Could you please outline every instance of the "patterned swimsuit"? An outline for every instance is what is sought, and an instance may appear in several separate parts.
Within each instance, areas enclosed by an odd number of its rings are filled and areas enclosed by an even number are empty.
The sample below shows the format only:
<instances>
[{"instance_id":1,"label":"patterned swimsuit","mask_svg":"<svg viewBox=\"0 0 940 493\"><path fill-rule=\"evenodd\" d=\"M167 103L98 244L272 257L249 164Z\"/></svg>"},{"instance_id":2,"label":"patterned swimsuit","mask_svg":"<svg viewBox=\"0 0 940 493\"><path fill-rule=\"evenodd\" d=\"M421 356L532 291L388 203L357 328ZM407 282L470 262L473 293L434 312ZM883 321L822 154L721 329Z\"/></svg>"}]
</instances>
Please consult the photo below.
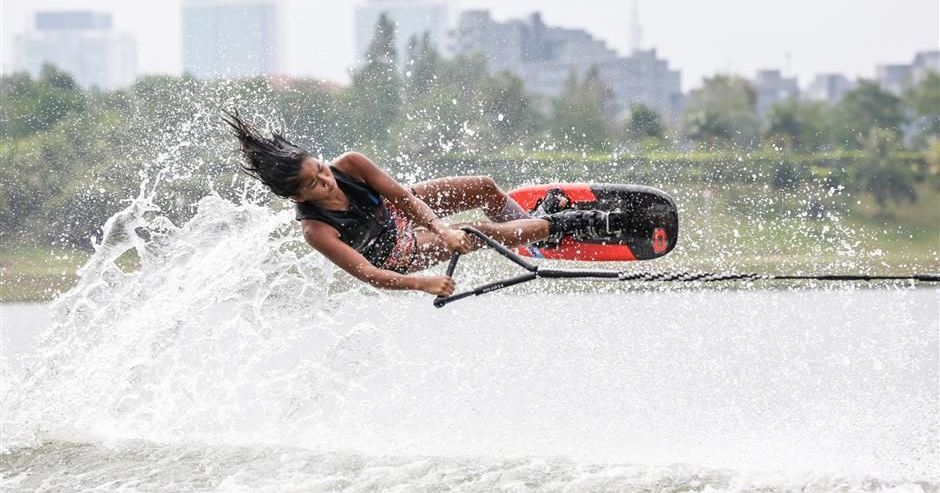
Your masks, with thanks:
<instances>
[{"instance_id":1,"label":"patterned swimsuit","mask_svg":"<svg viewBox=\"0 0 940 493\"><path fill-rule=\"evenodd\" d=\"M331 170L339 187L348 198L350 205L349 210L331 210L322 208L306 202L296 204L296 220L311 219L327 223L339 232L341 241L358 251L374 266L404 274L410 271L418 251L415 224L405 213L386 200L366 183L358 180L332 166Z\"/></svg>"}]
</instances>

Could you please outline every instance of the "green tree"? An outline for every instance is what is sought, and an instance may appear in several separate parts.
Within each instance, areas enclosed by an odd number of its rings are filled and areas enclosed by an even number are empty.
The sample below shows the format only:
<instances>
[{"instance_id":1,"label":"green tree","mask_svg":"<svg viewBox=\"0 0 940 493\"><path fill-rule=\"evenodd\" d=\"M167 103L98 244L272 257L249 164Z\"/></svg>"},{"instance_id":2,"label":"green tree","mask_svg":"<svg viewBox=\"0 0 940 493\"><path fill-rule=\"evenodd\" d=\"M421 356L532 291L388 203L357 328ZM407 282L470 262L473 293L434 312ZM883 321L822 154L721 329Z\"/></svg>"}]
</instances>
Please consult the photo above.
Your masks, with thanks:
<instances>
[{"instance_id":1,"label":"green tree","mask_svg":"<svg viewBox=\"0 0 940 493\"><path fill-rule=\"evenodd\" d=\"M764 134L765 141L780 149L813 152L822 150L832 143L832 110L828 104L819 102L803 102L792 100L776 104L770 108L767 117L767 128Z\"/></svg>"},{"instance_id":2,"label":"green tree","mask_svg":"<svg viewBox=\"0 0 940 493\"><path fill-rule=\"evenodd\" d=\"M344 135L338 124L342 91L340 87L312 79L295 79L287 86L276 89L274 95L277 107L277 114L283 116L286 127L295 143L315 154L321 154L325 156L333 156L346 150L343 144Z\"/></svg>"},{"instance_id":3,"label":"green tree","mask_svg":"<svg viewBox=\"0 0 940 493\"><path fill-rule=\"evenodd\" d=\"M705 80L702 87L691 92L684 120L685 133L692 140L706 147L733 145L749 147L756 145L759 132L759 126L756 108L756 94L750 83L743 79L735 76L718 75Z\"/></svg>"},{"instance_id":4,"label":"green tree","mask_svg":"<svg viewBox=\"0 0 940 493\"><path fill-rule=\"evenodd\" d=\"M861 81L857 87L844 96L837 106L838 121L837 134L841 145L851 148L864 148L872 134L872 129L886 129L900 135L902 125L905 120L900 98L882 89L878 83L871 81Z\"/></svg>"},{"instance_id":5,"label":"green tree","mask_svg":"<svg viewBox=\"0 0 940 493\"><path fill-rule=\"evenodd\" d=\"M630 114L624 124L624 131L623 140L627 143L648 150L665 147L665 134L666 130L661 118L657 112L645 105L637 103L630 106Z\"/></svg>"},{"instance_id":6,"label":"green tree","mask_svg":"<svg viewBox=\"0 0 940 493\"><path fill-rule=\"evenodd\" d=\"M127 93L138 113L133 121L142 138L148 140L155 139L151 143L156 146L156 139L160 139L167 130L177 127L192 117L192 108L204 98L203 90L204 84L189 76L180 77L166 76L145 76L136 80Z\"/></svg>"},{"instance_id":7,"label":"green tree","mask_svg":"<svg viewBox=\"0 0 940 493\"><path fill-rule=\"evenodd\" d=\"M97 98L83 113L71 113L45 131L18 139L3 145L0 154L0 183L0 229L5 237L10 234L21 236L29 241L42 241L89 248L88 240L114 211L121 206L119 200L129 196L139 183L138 167L129 160L131 149L139 144L128 132L125 114Z\"/></svg>"},{"instance_id":8,"label":"green tree","mask_svg":"<svg viewBox=\"0 0 940 493\"><path fill-rule=\"evenodd\" d=\"M388 141L388 131L399 115L402 104L402 85L397 66L395 46L395 26L384 12L376 24L374 36L366 53L365 63L353 75L348 94L349 109L344 113L351 121L354 134L349 136L349 145L363 145L370 144L377 149L385 146Z\"/></svg>"},{"instance_id":9,"label":"green tree","mask_svg":"<svg viewBox=\"0 0 940 493\"><path fill-rule=\"evenodd\" d=\"M0 78L0 94L4 103L0 105L0 137L15 138L34 134L51 128L70 113L80 113L86 110L85 96L72 77L50 64L46 63L41 66L39 77L34 81L27 73L18 73Z\"/></svg>"},{"instance_id":10,"label":"green tree","mask_svg":"<svg viewBox=\"0 0 940 493\"><path fill-rule=\"evenodd\" d=\"M453 86L443 85L434 88L431 92L412 102L391 129L390 136L398 152L419 158L431 158L437 155L464 150L470 140L478 138L475 126L479 115L470 102L465 101L466 95Z\"/></svg>"},{"instance_id":11,"label":"green tree","mask_svg":"<svg viewBox=\"0 0 940 493\"><path fill-rule=\"evenodd\" d=\"M460 55L450 60L446 63L441 64L440 72L438 76L438 84L455 88L465 92L468 96L472 96L471 100L478 96L477 91L481 84L488 76L488 71L486 59L482 54L475 54L471 55Z\"/></svg>"},{"instance_id":12,"label":"green tree","mask_svg":"<svg viewBox=\"0 0 940 493\"><path fill-rule=\"evenodd\" d=\"M525 92L522 80L518 77L506 71L502 71L487 78L482 82L480 92L482 110L481 115L481 125L487 129L493 144L500 147L520 142L533 132L538 124L539 116L532 106L532 102Z\"/></svg>"},{"instance_id":13,"label":"green tree","mask_svg":"<svg viewBox=\"0 0 940 493\"><path fill-rule=\"evenodd\" d=\"M925 167L925 173L928 183L932 184L935 190L940 191L940 138L936 138L928 143L927 148L923 151Z\"/></svg>"},{"instance_id":14,"label":"green tree","mask_svg":"<svg viewBox=\"0 0 940 493\"><path fill-rule=\"evenodd\" d=\"M734 135L734 131L730 122L717 111L710 108L701 108L696 110L686 112L684 125L686 136L691 140L709 149L721 146L732 141Z\"/></svg>"},{"instance_id":15,"label":"green tree","mask_svg":"<svg viewBox=\"0 0 940 493\"><path fill-rule=\"evenodd\" d=\"M940 73L931 71L909 90L905 94L903 98L904 104L913 116L914 130L914 146L921 149L927 149L932 141L940 140Z\"/></svg>"},{"instance_id":16,"label":"green tree","mask_svg":"<svg viewBox=\"0 0 940 493\"><path fill-rule=\"evenodd\" d=\"M866 158L857 173L857 185L862 191L871 195L884 213L890 201L900 205L905 202L915 203L918 197L914 188L915 180L913 172L907 167L893 158L901 148L898 134L893 129L873 127L864 142L863 151Z\"/></svg>"},{"instance_id":17,"label":"green tree","mask_svg":"<svg viewBox=\"0 0 940 493\"><path fill-rule=\"evenodd\" d=\"M611 120L613 93L603 82L596 66L592 66L579 84L576 74L572 71L566 80L560 97L553 101L553 115L550 126L550 134L561 147L570 149L599 151L608 150L611 146L612 129Z\"/></svg>"},{"instance_id":18,"label":"green tree","mask_svg":"<svg viewBox=\"0 0 940 493\"><path fill-rule=\"evenodd\" d=\"M628 135L635 139L640 139L649 137L660 138L665 138L665 128L658 113L644 104L638 104L631 105L629 118L626 123L626 128Z\"/></svg>"},{"instance_id":19,"label":"green tree","mask_svg":"<svg viewBox=\"0 0 940 493\"><path fill-rule=\"evenodd\" d=\"M429 51L418 50L424 62L415 62L428 68L420 78L427 82L409 90L409 96L401 110L398 118L390 130L391 144L398 152L414 157L428 158L440 154L478 148L482 146L481 123L483 111L481 100L481 87L487 76L485 60L482 56L459 56L452 60L445 60L431 54L432 63L427 63Z\"/></svg>"},{"instance_id":20,"label":"green tree","mask_svg":"<svg viewBox=\"0 0 940 493\"><path fill-rule=\"evenodd\" d=\"M420 40L414 36L410 37L408 50L409 58L405 64L405 92L409 100L414 100L430 92L441 71L442 60L440 55L430 42L430 34L426 31Z\"/></svg>"}]
</instances>

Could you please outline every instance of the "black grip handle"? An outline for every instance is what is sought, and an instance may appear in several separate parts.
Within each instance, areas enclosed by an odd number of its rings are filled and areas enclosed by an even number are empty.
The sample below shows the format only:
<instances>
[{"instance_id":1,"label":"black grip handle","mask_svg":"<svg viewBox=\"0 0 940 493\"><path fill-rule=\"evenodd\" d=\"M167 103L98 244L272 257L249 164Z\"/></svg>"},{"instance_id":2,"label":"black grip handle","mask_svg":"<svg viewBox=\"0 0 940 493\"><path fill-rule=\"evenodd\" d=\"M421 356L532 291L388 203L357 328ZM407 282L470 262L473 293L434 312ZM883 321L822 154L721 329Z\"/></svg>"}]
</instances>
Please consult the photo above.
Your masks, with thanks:
<instances>
[{"instance_id":1,"label":"black grip handle","mask_svg":"<svg viewBox=\"0 0 940 493\"><path fill-rule=\"evenodd\" d=\"M471 226L464 226L460 228L467 233L475 236L481 240L488 246L511 261L527 270L528 274L502 281L493 282L468 291L458 293L448 297L437 296L433 302L434 306L439 308L451 302L470 296L474 296L535 279L538 275L538 267L526 261L503 245ZM454 251L447 268L446 275L452 277L461 254Z\"/></svg>"},{"instance_id":2,"label":"black grip handle","mask_svg":"<svg viewBox=\"0 0 940 493\"><path fill-rule=\"evenodd\" d=\"M449 297L437 297L434 301L434 306L439 308L451 302L471 296L477 296L501 289L519 284L533 280L539 276L537 272L527 272L518 276L509 279L488 283L468 291L456 294Z\"/></svg>"},{"instance_id":3,"label":"black grip handle","mask_svg":"<svg viewBox=\"0 0 940 493\"><path fill-rule=\"evenodd\" d=\"M456 267L458 261L461 255L460 253L455 251L452 256L449 262L446 272L446 276L452 277Z\"/></svg>"},{"instance_id":4,"label":"black grip handle","mask_svg":"<svg viewBox=\"0 0 940 493\"><path fill-rule=\"evenodd\" d=\"M446 274L448 277L452 277L457 265L459 259L461 255L461 253L454 251L447 267ZM437 296L433 302L434 306L439 308L450 302L463 297L459 295L454 295L449 297ZM472 292L462 293L469 296Z\"/></svg>"},{"instance_id":5,"label":"black grip handle","mask_svg":"<svg viewBox=\"0 0 940 493\"><path fill-rule=\"evenodd\" d=\"M463 298L478 295L473 291L468 291L460 293L447 297L440 296L436 297L433 303L434 307L440 308L453 301L456 301Z\"/></svg>"}]
</instances>

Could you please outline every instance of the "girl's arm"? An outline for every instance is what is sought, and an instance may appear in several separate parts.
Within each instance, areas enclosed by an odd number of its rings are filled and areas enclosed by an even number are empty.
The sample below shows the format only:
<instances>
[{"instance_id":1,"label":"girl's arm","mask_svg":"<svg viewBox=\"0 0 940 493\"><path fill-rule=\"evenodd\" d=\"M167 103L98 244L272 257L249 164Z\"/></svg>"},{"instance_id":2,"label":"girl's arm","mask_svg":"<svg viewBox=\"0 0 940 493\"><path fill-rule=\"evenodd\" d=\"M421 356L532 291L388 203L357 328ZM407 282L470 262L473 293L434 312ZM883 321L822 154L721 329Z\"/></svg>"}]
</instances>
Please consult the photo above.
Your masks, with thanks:
<instances>
[{"instance_id":1,"label":"girl's arm","mask_svg":"<svg viewBox=\"0 0 940 493\"><path fill-rule=\"evenodd\" d=\"M445 240L450 247L462 253L468 253L472 247L464 231L453 230L432 211L430 207L373 163L369 158L358 152L346 152L336 160L348 165L354 175L362 178L375 190L399 208L420 225L424 226Z\"/></svg>"},{"instance_id":2,"label":"girl's arm","mask_svg":"<svg viewBox=\"0 0 940 493\"><path fill-rule=\"evenodd\" d=\"M318 221L306 220L301 222L305 241L338 266L360 280L379 288L421 290L432 294L448 296L452 294L455 286L453 280L446 276L415 276L405 275L373 266L363 255L340 240L338 232L330 226Z\"/></svg>"}]
</instances>

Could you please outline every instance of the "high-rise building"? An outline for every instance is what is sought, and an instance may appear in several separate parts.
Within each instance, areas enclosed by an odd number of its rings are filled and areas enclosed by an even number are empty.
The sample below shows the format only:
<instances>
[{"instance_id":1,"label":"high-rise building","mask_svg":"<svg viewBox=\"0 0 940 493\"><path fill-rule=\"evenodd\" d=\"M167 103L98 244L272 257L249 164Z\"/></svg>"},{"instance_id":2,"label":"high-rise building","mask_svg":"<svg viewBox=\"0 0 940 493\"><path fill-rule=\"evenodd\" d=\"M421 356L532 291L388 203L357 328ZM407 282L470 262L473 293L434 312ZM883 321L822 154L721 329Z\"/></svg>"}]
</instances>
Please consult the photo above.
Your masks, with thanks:
<instances>
[{"instance_id":1,"label":"high-rise building","mask_svg":"<svg viewBox=\"0 0 940 493\"><path fill-rule=\"evenodd\" d=\"M842 74L819 74L813 80L803 94L804 98L811 101L818 101L832 103L837 103L848 92L854 87L854 83Z\"/></svg>"},{"instance_id":2,"label":"high-rise building","mask_svg":"<svg viewBox=\"0 0 940 493\"><path fill-rule=\"evenodd\" d=\"M601 78L612 90L617 111L625 115L633 103L641 103L659 112L668 118L676 118L681 110L682 98L679 72L669 68L667 61L658 58L654 49L636 50L629 56L621 56L584 30L552 27L546 26L537 12L527 19L496 22L485 9L461 12L452 40L452 50L458 54L480 53L486 56L490 70L507 70L519 76L529 91L549 96L558 96L571 72L582 78L592 66L596 66Z\"/></svg>"},{"instance_id":3,"label":"high-rise building","mask_svg":"<svg viewBox=\"0 0 940 493\"><path fill-rule=\"evenodd\" d=\"M96 87L105 91L123 87L132 83L137 74L136 42L129 33L113 31L111 14L88 11L49 11L35 13L33 29L16 38L16 69L27 71L34 76L38 75L43 64L49 63L70 74L80 86L87 88Z\"/></svg>"},{"instance_id":4,"label":"high-rise building","mask_svg":"<svg viewBox=\"0 0 940 493\"><path fill-rule=\"evenodd\" d=\"M449 51L455 54L464 54L481 53L487 57L489 68L494 71L509 69L518 66L530 53L529 47L523 45L535 36L529 34L530 30L527 24L520 20L512 20L500 23L494 21L487 10L468 10L460 13L457 27L449 40Z\"/></svg>"},{"instance_id":5,"label":"high-rise building","mask_svg":"<svg viewBox=\"0 0 940 493\"><path fill-rule=\"evenodd\" d=\"M884 89L896 95L900 95L924 78L930 72L940 73L940 50L916 52L913 62L909 64L892 64L880 65L876 67L876 79Z\"/></svg>"},{"instance_id":6,"label":"high-rise building","mask_svg":"<svg viewBox=\"0 0 940 493\"><path fill-rule=\"evenodd\" d=\"M281 0L183 0L183 71L202 79L225 78L242 78L277 74L282 71L281 61L283 50L283 6Z\"/></svg>"},{"instance_id":7,"label":"high-rise building","mask_svg":"<svg viewBox=\"0 0 940 493\"><path fill-rule=\"evenodd\" d=\"M785 101L798 99L799 95L799 88L796 78L784 78L779 70L763 70L758 72L753 82L757 98L757 109L758 113L761 117L765 116L771 107L775 104Z\"/></svg>"},{"instance_id":8,"label":"high-rise building","mask_svg":"<svg viewBox=\"0 0 940 493\"><path fill-rule=\"evenodd\" d=\"M374 35L377 22L383 13L395 24L395 35L396 57L399 64L404 65L407 61L409 43L412 37L420 41L427 32L431 46L441 51L445 51L446 47L444 42L447 30L448 8L445 2L437 0L370 0L366 3L355 8L355 47L357 64L362 62Z\"/></svg>"},{"instance_id":9,"label":"high-rise building","mask_svg":"<svg viewBox=\"0 0 940 493\"><path fill-rule=\"evenodd\" d=\"M940 50L933 50L916 53L911 72L912 82L916 83L923 79L930 72L936 73L940 74Z\"/></svg>"},{"instance_id":10,"label":"high-rise building","mask_svg":"<svg viewBox=\"0 0 940 493\"><path fill-rule=\"evenodd\" d=\"M897 64L887 64L876 66L876 79L880 84L884 90L898 95L902 93L906 88L910 86L912 71L911 65Z\"/></svg>"}]
</instances>

